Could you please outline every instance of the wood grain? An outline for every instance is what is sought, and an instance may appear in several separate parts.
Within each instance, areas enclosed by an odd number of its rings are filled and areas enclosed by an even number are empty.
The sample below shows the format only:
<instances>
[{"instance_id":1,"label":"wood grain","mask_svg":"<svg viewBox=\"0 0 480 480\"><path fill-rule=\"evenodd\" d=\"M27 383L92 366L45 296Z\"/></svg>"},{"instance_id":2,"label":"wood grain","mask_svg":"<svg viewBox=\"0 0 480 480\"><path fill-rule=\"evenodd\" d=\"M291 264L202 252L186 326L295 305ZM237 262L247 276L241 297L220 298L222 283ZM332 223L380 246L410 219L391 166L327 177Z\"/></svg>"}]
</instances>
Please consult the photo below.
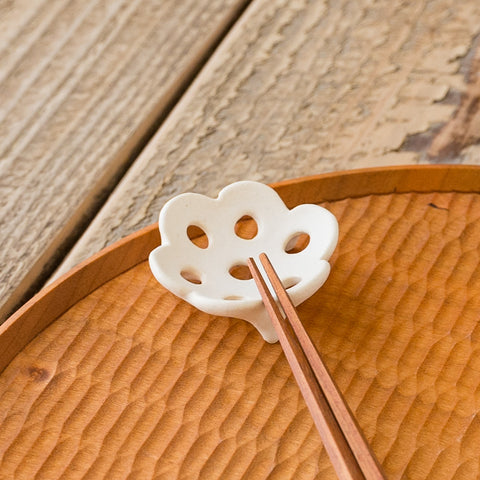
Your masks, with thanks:
<instances>
[{"instance_id":1,"label":"wood grain","mask_svg":"<svg viewBox=\"0 0 480 480\"><path fill-rule=\"evenodd\" d=\"M471 55L470 62L470 66L465 73L467 82L467 86L466 91L461 94L461 102L452 119L444 125L436 136L432 139L432 143L428 150L428 155L432 158L438 158L450 160L456 158L467 148L471 146L476 146L480 140L480 110L478 107L480 100L480 50L478 47L479 37L477 37L476 46Z\"/></svg>"},{"instance_id":2,"label":"wood grain","mask_svg":"<svg viewBox=\"0 0 480 480\"><path fill-rule=\"evenodd\" d=\"M100 286L65 311L14 358L0 376L0 479L138 478L273 479L332 479L336 478L279 346L266 343L248 322L205 315L171 295L155 282L146 262L141 262ZM467 480L480 476L478 404L480 388L478 369L480 296L478 264L480 260L480 194L478 190L480 168L393 169L390 178L391 192L386 192L385 171L369 172L365 182L349 173L341 190L343 175L331 175L306 182L288 182L279 187L289 204L302 197L311 202L317 199L337 216L340 226L339 245L332 258L332 273L323 288L298 308L300 316L390 479ZM470 179L472 191L447 192L463 178ZM408 177L415 188L422 177L419 191L408 191ZM381 189L365 193L367 182ZM92 264L101 269L101 253Z\"/></svg>"},{"instance_id":3,"label":"wood grain","mask_svg":"<svg viewBox=\"0 0 480 480\"><path fill-rule=\"evenodd\" d=\"M248 179L269 182L328 171L373 166L438 161L427 157L428 144L412 146L411 139L449 122L455 116L462 92L466 92L478 65L468 60L477 52L476 36L480 33L480 4L475 0L467 0L453 7L451 0L421 0L410 2L385 0L322 2L275 0L255 0L235 26L137 161L60 269L60 274L106 245L156 220L159 210L167 199L180 192L191 191L214 195L224 186L234 181ZM469 156L450 160L457 162L478 163L479 155L470 151Z\"/></svg>"},{"instance_id":4,"label":"wood grain","mask_svg":"<svg viewBox=\"0 0 480 480\"><path fill-rule=\"evenodd\" d=\"M52 264L64 255L65 249L93 214L134 158L139 148L188 83L245 4L244 0L187 1L121 0L21 0L13 2L0 2L0 179L0 228L2 232L0 255L0 320L26 294Z\"/></svg>"}]
</instances>

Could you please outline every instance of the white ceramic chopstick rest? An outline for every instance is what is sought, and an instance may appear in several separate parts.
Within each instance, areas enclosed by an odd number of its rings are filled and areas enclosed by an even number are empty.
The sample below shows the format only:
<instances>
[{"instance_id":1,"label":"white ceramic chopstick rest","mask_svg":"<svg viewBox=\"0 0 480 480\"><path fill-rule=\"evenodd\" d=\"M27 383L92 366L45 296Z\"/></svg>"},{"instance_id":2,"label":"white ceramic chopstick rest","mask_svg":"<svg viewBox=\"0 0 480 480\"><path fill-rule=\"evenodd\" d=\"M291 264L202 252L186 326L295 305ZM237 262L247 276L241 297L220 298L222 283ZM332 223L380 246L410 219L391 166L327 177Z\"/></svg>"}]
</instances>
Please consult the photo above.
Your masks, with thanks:
<instances>
[{"instance_id":1,"label":"white ceramic chopstick rest","mask_svg":"<svg viewBox=\"0 0 480 480\"><path fill-rule=\"evenodd\" d=\"M289 210L275 191L270 187L261 183L249 181L240 181L225 187L216 199L193 193L182 194L169 200L160 212L159 223L162 244L151 252L149 259L151 269L156 279L166 288L199 309L210 314L244 319L255 326L267 342L276 342L277 337L253 279L239 279L232 275L237 266L246 266L248 257L257 258L261 252L267 253L296 306L304 301L319 289L327 278L330 270L328 260L336 245L338 237L338 225L336 219L329 211L317 205L303 204ZM244 216L250 217L257 223L257 232L253 238L243 238L237 235L235 225ZM189 238L186 230L191 226L199 227L208 237L208 246L202 249ZM309 244L299 253L288 253L289 245L301 234L309 235Z\"/></svg>"}]
</instances>

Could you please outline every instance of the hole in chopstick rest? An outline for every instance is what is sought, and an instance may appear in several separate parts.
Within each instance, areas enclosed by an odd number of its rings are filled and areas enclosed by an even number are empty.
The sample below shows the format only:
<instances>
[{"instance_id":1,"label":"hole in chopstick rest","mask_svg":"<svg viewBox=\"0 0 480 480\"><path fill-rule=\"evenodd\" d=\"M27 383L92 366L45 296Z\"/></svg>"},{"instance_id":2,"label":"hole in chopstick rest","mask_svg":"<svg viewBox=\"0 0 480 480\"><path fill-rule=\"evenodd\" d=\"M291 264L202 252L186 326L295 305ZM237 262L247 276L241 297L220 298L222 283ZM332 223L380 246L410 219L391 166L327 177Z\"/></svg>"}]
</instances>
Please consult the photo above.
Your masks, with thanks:
<instances>
[{"instance_id":1,"label":"hole in chopstick rest","mask_svg":"<svg viewBox=\"0 0 480 480\"><path fill-rule=\"evenodd\" d=\"M301 279L298 277L290 277L286 279L282 281L282 283L285 289L286 290L287 290L293 287L299 283L300 283Z\"/></svg>"},{"instance_id":2,"label":"hole in chopstick rest","mask_svg":"<svg viewBox=\"0 0 480 480\"><path fill-rule=\"evenodd\" d=\"M235 230L235 234L239 237L243 239L248 240L255 238L258 232L258 226L256 221L252 217L248 215L244 215L237 221L234 228Z\"/></svg>"},{"instance_id":3,"label":"hole in chopstick rest","mask_svg":"<svg viewBox=\"0 0 480 480\"><path fill-rule=\"evenodd\" d=\"M238 280L249 280L253 278L251 273L247 265L241 264L236 264L229 269L229 272L231 276Z\"/></svg>"},{"instance_id":4,"label":"hole in chopstick rest","mask_svg":"<svg viewBox=\"0 0 480 480\"><path fill-rule=\"evenodd\" d=\"M190 241L198 247L204 249L208 248L209 242L208 237L203 229L196 225L189 225L187 228L187 235Z\"/></svg>"},{"instance_id":5,"label":"hole in chopstick rest","mask_svg":"<svg viewBox=\"0 0 480 480\"><path fill-rule=\"evenodd\" d=\"M198 285L202 283L201 276L195 270L191 269L183 269L180 274L184 279L190 283Z\"/></svg>"},{"instance_id":6,"label":"hole in chopstick rest","mask_svg":"<svg viewBox=\"0 0 480 480\"><path fill-rule=\"evenodd\" d=\"M310 242L310 236L306 233L302 232L298 232L291 236L286 243L284 249L287 254L294 254L299 253L306 249Z\"/></svg>"},{"instance_id":7,"label":"hole in chopstick rest","mask_svg":"<svg viewBox=\"0 0 480 480\"><path fill-rule=\"evenodd\" d=\"M245 298L242 296L234 295L230 295L225 297L224 296L224 300L242 300Z\"/></svg>"}]
</instances>

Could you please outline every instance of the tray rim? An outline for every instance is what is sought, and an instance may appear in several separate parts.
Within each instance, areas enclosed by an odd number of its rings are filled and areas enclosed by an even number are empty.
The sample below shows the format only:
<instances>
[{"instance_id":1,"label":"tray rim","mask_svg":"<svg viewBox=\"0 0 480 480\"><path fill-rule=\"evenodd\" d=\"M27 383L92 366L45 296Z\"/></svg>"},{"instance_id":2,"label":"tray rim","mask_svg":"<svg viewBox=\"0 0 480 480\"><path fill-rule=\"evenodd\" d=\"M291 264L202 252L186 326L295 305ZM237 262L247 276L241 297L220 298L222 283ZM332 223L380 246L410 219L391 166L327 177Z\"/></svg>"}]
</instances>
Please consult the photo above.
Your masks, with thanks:
<instances>
[{"instance_id":1,"label":"tray rim","mask_svg":"<svg viewBox=\"0 0 480 480\"><path fill-rule=\"evenodd\" d=\"M111 244L90 257L41 290L7 319L0 327L0 374L18 353L37 335L76 303L104 284L147 259L150 251L161 243L157 223L153 223ZM300 177L269 184L283 197L289 197L286 202L289 207L302 203L308 203L308 197L315 191L323 188L321 196L316 201L334 201L374 194L446 192L473 193L480 192L480 165L441 165L418 165L379 167L340 171ZM298 184L302 184L302 188L298 189Z\"/></svg>"}]
</instances>

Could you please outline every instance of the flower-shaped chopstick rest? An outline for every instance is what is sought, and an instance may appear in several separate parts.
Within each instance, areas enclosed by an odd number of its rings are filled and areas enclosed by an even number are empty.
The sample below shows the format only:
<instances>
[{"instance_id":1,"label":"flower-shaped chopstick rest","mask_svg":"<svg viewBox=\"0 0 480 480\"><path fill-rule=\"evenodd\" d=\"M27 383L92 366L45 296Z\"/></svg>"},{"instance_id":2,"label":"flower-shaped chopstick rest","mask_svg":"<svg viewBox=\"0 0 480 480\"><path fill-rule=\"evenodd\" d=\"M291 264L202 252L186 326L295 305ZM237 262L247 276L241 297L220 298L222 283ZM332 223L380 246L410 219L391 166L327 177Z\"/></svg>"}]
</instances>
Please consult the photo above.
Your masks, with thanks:
<instances>
[{"instance_id":1,"label":"flower-shaped chopstick rest","mask_svg":"<svg viewBox=\"0 0 480 480\"><path fill-rule=\"evenodd\" d=\"M253 279L248 274L247 259L263 252L267 253L295 306L306 300L320 288L327 278L330 270L328 260L336 246L338 235L338 225L335 216L319 205L303 204L289 210L275 191L264 184L248 181L240 181L225 187L216 199L193 193L182 194L168 201L160 212L159 223L162 244L151 252L149 259L151 269L156 279L166 288L199 309L210 314L243 319L253 324L259 331L265 340L272 343L278 340ZM204 235L203 242L198 242L189 233L194 229ZM298 239L309 240L299 251L292 247ZM239 227L243 223L253 228L248 234L244 234Z\"/></svg>"}]
</instances>

